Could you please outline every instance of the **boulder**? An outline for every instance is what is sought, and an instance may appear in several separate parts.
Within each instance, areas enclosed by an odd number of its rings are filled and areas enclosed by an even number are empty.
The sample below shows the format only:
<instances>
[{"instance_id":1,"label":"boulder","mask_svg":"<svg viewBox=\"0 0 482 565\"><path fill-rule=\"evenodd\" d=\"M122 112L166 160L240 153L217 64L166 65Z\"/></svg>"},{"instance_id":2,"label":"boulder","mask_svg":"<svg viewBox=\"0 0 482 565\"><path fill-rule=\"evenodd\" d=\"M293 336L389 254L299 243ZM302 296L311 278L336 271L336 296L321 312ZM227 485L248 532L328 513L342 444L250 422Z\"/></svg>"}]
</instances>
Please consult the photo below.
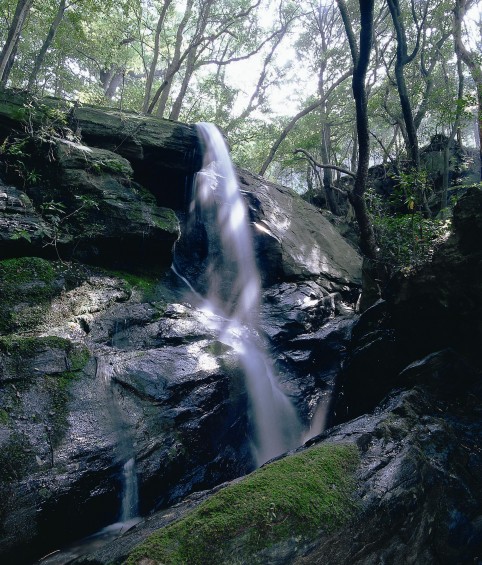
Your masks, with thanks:
<instances>
[{"instance_id":1,"label":"boulder","mask_svg":"<svg viewBox=\"0 0 482 565\"><path fill-rule=\"evenodd\" d=\"M201 152L195 128L190 125L135 113L94 107L86 105L78 105L72 110L71 117L73 125L83 141L89 145L110 150L128 159L134 170L134 180L142 185L155 195L159 205L177 209L186 209L190 192L185 190L192 182L193 175L201 166Z\"/></svg>"},{"instance_id":2,"label":"boulder","mask_svg":"<svg viewBox=\"0 0 482 565\"><path fill-rule=\"evenodd\" d=\"M170 264L172 246L179 236L179 222L171 209L158 207L152 195L139 185L131 181L132 169L129 162L116 154L104 149L91 148L63 140L58 140L55 153L59 173L57 181L52 185L49 196L66 204L66 214L70 215L68 225L69 234L75 243L71 250L74 256L88 261L125 267L131 264L143 265Z\"/></svg>"},{"instance_id":3,"label":"boulder","mask_svg":"<svg viewBox=\"0 0 482 565\"><path fill-rule=\"evenodd\" d=\"M52 229L36 210L32 202L25 192L13 186L6 185L0 179L0 255L5 258L26 255L29 250L35 249L37 253L42 253L44 246L52 235Z\"/></svg>"},{"instance_id":4,"label":"boulder","mask_svg":"<svg viewBox=\"0 0 482 565\"><path fill-rule=\"evenodd\" d=\"M180 224L170 206L183 211L189 191L185 188L197 165L197 139L193 127L52 100L26 107L21 94L0 101L0 134L19 133L23 119L42 125L57 116L63 128L59 134L24 145L36 174L22 180L22 189L6 186L0 204L0 249L13 256L0 262L0 446L6 455L0 459L0 490L5 503L0 512L0 561L24 563L124 517L122 509L126 491L125 465L140 496L139 512L145 514L176 503L195 490L210 488L252 470L251 421L242 368L236 350L220 341L218 328L227 322L194 307L183 281L168 269ZM360 257L321 214L288 190L242 172L243 192L250 210L258 257L266 288L258 335L271 348L283 390L292 398L306 426L316 419L319 406L325 404L345 356L360 279ZM123 270L119 273L67 262L67 258ZM131 275L147 266L152 276ZM319 422L308 433L313 436L324 427ZM187 247L187 262L196 249ZM49 260L58 254L63 261Z\"/></svg>"},{"instance_id":5,"label":"boulder","mask_svg":"<svg viewBox=\"0 0 482 565\"><path fill-rule=\"evenodd\" d=\"M5 332L36 329L36 336L8 335L0 339L0 486L2 498L0 555L5 562L26 563L66 542L96 531L120 518L124 464L133 458L141 503L138 512L144 513L177 501L194 490L213 486L249 471L253 465L249 444L246 391L235 351L219 342L205 315L187 305L166 303L160 296L171 296L173 291L162 289L145 303L133 284L101 272L63 264L57 265L36 257L0 262L0 279L9 299L1 305L16 315L8 317Z\"/></svg>"},{"instance_id":6,"label":"boulder","mask_svg":"<svg viewBox=\"0 0 482 565\"><path fill-rule=\"evenodd\" d=\"M348 291L361 284L361 257L354 248L340 234L332 224L320 211L289 189L269 182L262 178L244 171L239 171L240 185L247 200L254 229L256 248L260 270L267 285L278 281L320 279L327 290Z\"/></svg>"},{"instance_id":7,"label":"boulder","mask_svg":"<svg viewBox=\"0 0 482 565\"><path fill-rule=\"evenodd\" d=\"M0 137L2 141L13 132L23 132L25 122L35 127L44 126L48 128L57 127L66 130L66 138L74 138L90 146L108 150L118 154L129 160L134 170L134 180L149 190L156 196L158 205L182 210L187 205L186 186L190 185L194 172L200 168L201 159L199 145L195 128L189 125L123 110L108 108L100 108L50 97L39 99L33 98L24 92L3 89L0 93Z\"/></svg>"}]
</instances>

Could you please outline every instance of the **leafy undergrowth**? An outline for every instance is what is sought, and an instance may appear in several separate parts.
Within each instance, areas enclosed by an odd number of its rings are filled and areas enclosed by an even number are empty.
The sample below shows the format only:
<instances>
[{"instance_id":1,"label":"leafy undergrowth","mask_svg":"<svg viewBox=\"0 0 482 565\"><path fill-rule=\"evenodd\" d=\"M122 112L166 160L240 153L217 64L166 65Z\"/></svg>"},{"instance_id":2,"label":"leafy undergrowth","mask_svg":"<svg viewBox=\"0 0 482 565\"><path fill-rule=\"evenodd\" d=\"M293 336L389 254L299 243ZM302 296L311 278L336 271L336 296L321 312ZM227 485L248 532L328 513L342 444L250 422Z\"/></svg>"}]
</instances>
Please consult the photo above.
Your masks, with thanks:
<instances>
[{"instance_id":1,"label":"leafy undergrowth","mask_svg":"<svg viewBox=\"0 0 482 565\"><path fill-rule=\"evenodd\" d=\"M328 532L340 526L351 517L356 507L353 495L355 486L354 473L359 461L358 451L354 445L323 445L275 462L256 471L240 482L221 490L183 518L153 534L134 550L125 563L130 565L137 564L146 559L166 565L183 564L198 564L232 562L234 553L238 562L250 562L249 556L288 538L297 537L308 539L321 530Z\"/></svg>"}]
</instances>

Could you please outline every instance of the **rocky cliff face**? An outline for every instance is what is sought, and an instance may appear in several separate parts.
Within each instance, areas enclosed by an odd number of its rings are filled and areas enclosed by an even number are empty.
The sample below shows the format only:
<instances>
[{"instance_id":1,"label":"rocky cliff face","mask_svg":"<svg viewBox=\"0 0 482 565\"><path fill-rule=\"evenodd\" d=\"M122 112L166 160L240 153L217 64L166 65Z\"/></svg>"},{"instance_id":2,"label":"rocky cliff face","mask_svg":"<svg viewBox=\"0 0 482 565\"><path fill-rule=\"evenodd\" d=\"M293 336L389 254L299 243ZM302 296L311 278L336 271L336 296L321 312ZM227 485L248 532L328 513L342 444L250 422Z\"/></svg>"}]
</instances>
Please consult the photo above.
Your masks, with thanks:
<instances>
[{"instance_id":1,"label":"rocky cliff face","mask_svg":"<svg viewBox=\"0 0 482 565\"><path fill-rule=\"evenodd\" d=\"M414 273L394 281L386 300L375 305L359 318L345 344L349 348L342 372L338 371L334 408L337 424L286 458L267 464L261 477L256 474L218 490L195 495L167 513L156 514L117 541L83 559L81 563L204 563L208 553L216 563L322 564L326 565L391 563L478 563L482 554L482 374L478 348L480 344L481 294L480 290L482 191L473 188L459 203L455 211L453 236L437 251L432 263ZM309 341L311 356L317 346L327 348L331 338L325 333L332 324L328 324L308 338L297 336L293 342ZM257 498L250 488L269 476L270 492ZM316 465L324 449L330 456L321 471ZM250 501L250 519L245 516L246 495ZM302 482L303 493L294 493L292 486ZM311 504L302 504L305 492L309 492ZM310 482L314 475L319 481L316 486ZM360 458L351 459L352 449ZM341 322L337 342L343 334Z\"/></svg>"},{"instance_id":2,"label":"rocky cliff face","mask_svg":"<svg viewBox=\"0 0 482 565\"><path fill-rule=\"evenodd\" d=\"M121 518L127 464L134 459L143 522L99 549L95 537L86 556L75 545L44 563L209 563L477 563L482 555L481 365L478 351L481 341L481 238L482 198L480 190L469 191L455 209L454 233L425 268L392 281L384 299L358 317L352 313L360 285L361 260L354 250L314 208L286 190L241 170L240 177L249 212L264 286L260 323L283 388L292 399L306 427L307 446L258 470L245 480L235 479L253 469L248 401L237 351L221 342L205 313L192 305L185 283L168 268L176 241L176 264L194 285L201 285L207 237L201 227L194 242L182 239L188 183L199 164L197 142L192 127L92 108L65 107L60 101L45 101L25 122L25 109L20 98L4 94L0 109L0 132L9 138L4 145L0 210L0 556L4 563L24 564ZM51 123L53 108L63 124L61 133L49 131L42 143L25 125ZM334 427L317 436L326 417Z\"/></svg>"},{"instance_id":3,"label":"rocky cliff face","mask_svg":"<svg viewBox=\"0 0 482 565\"><path fill-rule=\"evenodd\" d=\"M189 304L184 283L169 270L174 244L181 234L189 183L198 164L197 140L193 127L92 108L67 107L54 99L25 108L21 97L9 93L0 100L0 130L4 143L0 212L0 486L3 503L0 513L0 554L4 563L24 563L120 519L124 464L135 459L141 514L176 503L194 490L209 488L253 469L249 438L250 426L244 380L236 352L219 341L203 313ZM284 389L293 399L307 427L319 403L334 387L334 377L344 356L360 281L360 257L316 210L286 190L242 172L243 189L250 209L258 260L266 286L261 323L273 350ZM202 259L185 249L180 238L180 261L194 283L202 270ZM60 131L50 129L54 118L62 122ZM327 338L319 349L312 348L322 334Z\"/></svg>"}]
</instances>

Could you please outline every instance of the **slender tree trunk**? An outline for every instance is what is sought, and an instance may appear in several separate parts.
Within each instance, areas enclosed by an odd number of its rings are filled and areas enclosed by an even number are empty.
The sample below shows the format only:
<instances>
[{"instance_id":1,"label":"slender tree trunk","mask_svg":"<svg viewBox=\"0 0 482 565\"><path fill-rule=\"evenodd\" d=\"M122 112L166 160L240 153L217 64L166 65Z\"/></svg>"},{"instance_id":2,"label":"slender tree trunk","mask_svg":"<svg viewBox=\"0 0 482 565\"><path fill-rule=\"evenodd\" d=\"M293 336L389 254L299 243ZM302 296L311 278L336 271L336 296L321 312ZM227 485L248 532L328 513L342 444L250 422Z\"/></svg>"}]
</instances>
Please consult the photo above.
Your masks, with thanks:
<instances>
[{"instance_id":1,"label":"slender tree trunk","mask_svg":"<svg viewBox=\"0 0 482 565\"><path fill-rule=\"evenodd\" d=\"M409 57L407 51L407 42L405 30L398 0L388 0L388 5L397 36L397 47L395 67L395 74L401 107L405 125L407 148L408 155L413 167L418 171L420 164L420 158L417 133L416 129L410 100L404 74L404 67L415 57L417 48Z\"/></svg>"},{"instance_id":2,"label":"slender tree trunk","mask_svg":"<svg viewBox=\"0 0 482 565\"><path fill-rule=\"evenodd\" d=\"M444 150L444 161L443 182L440 208L442 212L448 207L448 195L450 175L450 153L453 148L455 138L460 129L460 125L462 110L462 105L464 89L464 78L460 53L457 52L457 62L458 84L457 102L455 118L448 138ZM446 81L448 82L448 77L446 77Z\"/></svg>"},{"instance_id":3,"label":"slender tree trunk","mask_svg":"<svg viewBox=\"0 0 482 565\"><path fill-rule=\"evenodd\" d=\"M33 68L28 80L27 90L31 91L36 80L44 60L46 54L54 38L58 28L64 16L66 9L66 0L60 0L58 9L54 19L51 24L49 30L42 46L35 59Z\"/></svg>"},{"instance_id":4,"label":"slender tree trunk","mask_svg":"<svg viewBox=\"0 0 482 565\"><path fill-rule=\"evenodd\" d=\"M178 94L173 104L169 117L169 119L174 120L178 120L180 115L181 110L183 101L186 94L192 77L195 70L195 63L197 56L197 50L193 49L190 52L187 58L185 71L181 86Z\"/></svg>"},{"instance_id":5,"label":"slender tree trunk","mask_svg":"<svg viewBox=\"0 0 482 565\"><path fill-rule=\"evenodd\" d=\"M112 99L116 93L118 88L122 85L125 74L125 69L115 69L109 78L109 79L104 85L104 95L107 100L112 100Z\"/></svg>"},{"instance_id":6,"label":"slender tree trunk","mask_svg":"<svg viewBox=\"0 0 482 565\"><path fill-rule=\"evenodd\" d=\"M470 51L466 48L462 40L462 22L468 8L468 4L467 0L455 0L453 27L455 46L456 51L465 65L467 66L476 86L478 110L478 131L480 154L480 173L482 181L482 67L478 62L478 53Z\"/></svg>"},{"instance_id":7,"label":"slender tree trunk","mask_svg":"<svg viewBox=\"0 0 482 565\"><path fill-rule=\"evenodd\" d=\"M356 171L357 170L358 158L358 153L357 132L356 128L355 126L353 133L353 141L351 154L350 163L350 167L352 171Z\"/></svg>"},{"instance_id":8,"label":"slender tree trunk","mask_svg":"<svg viewBox=\"0 0 482 565\"><path fill-rule=\"evenodd\" d=\"M361 28L360 32L359 47L357 47L356 40L349 18L348 11L344 0L337 0L347 35L354 64L352 87L356 111L356 122L358 145L358 165L353 189L350 195L350 201L353 206L360 231L360 246L365 256L371 260L375 260L377 256L375 237L366 206L364 194L367 185L370 149L368 118L367 97L365 81L369 63L373 36L374 0L359 0Z\"/></svg>"},{"instance_id":9,"label":"slender tree trunk","mask_svg":"<svg viewBox=\"0 0 482 565\"><path fill-rule=\"evenodd\" d=\"M333 174L331 169L325 168L323 170L323 186L325 191L328 208L334 215L339 215L338 207L334 196L333 185ZM323 163L330 163L330 148L331 128L329 124L325 122L322 126L320 152ZM326 120L327 116L325 112L323 120Z\"/></svg>"},{"instance_id":10,"label":"slender tree trunk","mask_svg":"<svg viewBox=\"0 0 482 565\"><path fill-rule=\"evenodd\" d=\"M158 61L160 48L160 37L168 9L172 2L172 0L165 0L160 13L154 37L154 41L153 56L147 77L143 105L143 113L148 111L150 99Z\"/></svg>"},{"instance_id":11,"label":"slender tree trunk","mask_svg":"<svg viewBox=\"0 0 482 565\"><path fill-rule=\"evenodd\" d=\"M9 64L10 57L15 48L18 41L26 19L34 0L19 0L17 4L13 19L9 29L6 41L0 54L0 81L6 82L8 78L7 68Z\"/></svg>"},{"instance_id":12,"label":"slender tree trunk","mask_svg":"<svg viewBox=\"0 0 482 565\"><path fill-rule=\"evenodd\" d=\"M412 109L403 71L403 65L399 63L398 56L395 68L395 73L403 118L404 118L407 146L407 150L409 158L413 167L418 170L420 166L420 157L418 139L413 117Z\"/></svg>"},{"instance_id":13,"label":"slender tree trunk","mask_svg":"<svg viewBox=\"0 0 482 565\"><path fill-rule=\"evenodd\" d=\"M182 44L184 39L184 32L188 22L191 18L194 0L188 0L186 6L183 17L176 32L176 38L173 58L166 71L165 78L161 86L163 90L160 92L159 103L157 113L158 117L163 117L166 110L167 103L169 99L170 92L172 85L172 80L174 76L179 70L185 58L189 56L189 52L194 48L194 45L189 46L189 51L181 55ZM154 99L148 109L148 113L152 112L154 103Z\"/></svg>"},{"instance_id":14,"label":"slender tree trunk","mask_svg":"<svg viewBox=\"0 0 482 565\"><path fill-rule=\"evenodd\" d=\"M12 51L11 52L5 68L5 70L2 78L0 81L0 87L4 88L7 86L7 82L16 57L20 36L18 36Z\"/></svg>"},{"instance_id":15,"label":"slender tree trunk","mask_svg":"<svg viewBox=\"0 0 482 565\"><path fill-rule=\"evenodd\" d=\"M324 101L324 98L313 103L301 111L292 118L284 128L271 148L267 157L263 163L258 173L261 176L265 174L275 155L281 144L300 119L313 111L322 105ZM329 96L337 86L338 86L353 74L351 69L345 72L337 81L331 85L327 91L325 96Z\"/></svg>"}]
</instances>

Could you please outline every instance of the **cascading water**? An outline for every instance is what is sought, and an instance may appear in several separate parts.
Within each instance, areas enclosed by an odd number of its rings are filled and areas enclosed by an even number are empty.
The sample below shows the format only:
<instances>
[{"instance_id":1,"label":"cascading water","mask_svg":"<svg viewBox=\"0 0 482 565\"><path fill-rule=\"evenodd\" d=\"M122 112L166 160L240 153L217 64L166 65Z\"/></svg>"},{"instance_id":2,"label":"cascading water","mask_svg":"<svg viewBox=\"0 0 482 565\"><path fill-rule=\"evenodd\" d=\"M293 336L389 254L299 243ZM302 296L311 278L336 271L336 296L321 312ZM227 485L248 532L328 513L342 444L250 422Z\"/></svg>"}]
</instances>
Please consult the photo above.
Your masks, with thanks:
<instances>
[{"instance_id":1,"label":"cascading water","mask_svg":"<svg viewBox=\"0 0 482 565\"><path fill-rule=\"evenodd\" d=\"M112 367L103 356L97 356L97 378L103 382L106 388L106 412L109 416L112 428L118 436L118 441L116 449L118 459L124 462L122 469L122 480L121 501L119 517L119 522L115 525L110 526L111 529L116 527L122 529L139 521L139 506L137 477L135 461L134 457L132 456L134 452L131 435L127 432L120 408L114 398L111 379ZM112 338L112 342L116 343L116 334Z\"/></svg>"},{"instance_id":2,"label":"cascading water","mask_svg":"<svg viewBox=\"0 0 482 565\"><path fill-rule=\"evenodd\" d=\"M201 123L196 126L204 148L202 171L197 173L189 216L207 227L207 240L208 254L205 273L205 295L201 307L207 312L211 312L224 320L220 332L220 340L234 348L237 353L245 375L250 404L252 426L254 431L253 444L253 453L258 465L301 444L301 426L295 410L289 399L279 388L271 363L258 331L257 317L260 301L260 279L255 260L254 250L246 206L239 189L237 177L231 161L228 149L220 132L213 124Z\"/></svg>"}]
</instances>

